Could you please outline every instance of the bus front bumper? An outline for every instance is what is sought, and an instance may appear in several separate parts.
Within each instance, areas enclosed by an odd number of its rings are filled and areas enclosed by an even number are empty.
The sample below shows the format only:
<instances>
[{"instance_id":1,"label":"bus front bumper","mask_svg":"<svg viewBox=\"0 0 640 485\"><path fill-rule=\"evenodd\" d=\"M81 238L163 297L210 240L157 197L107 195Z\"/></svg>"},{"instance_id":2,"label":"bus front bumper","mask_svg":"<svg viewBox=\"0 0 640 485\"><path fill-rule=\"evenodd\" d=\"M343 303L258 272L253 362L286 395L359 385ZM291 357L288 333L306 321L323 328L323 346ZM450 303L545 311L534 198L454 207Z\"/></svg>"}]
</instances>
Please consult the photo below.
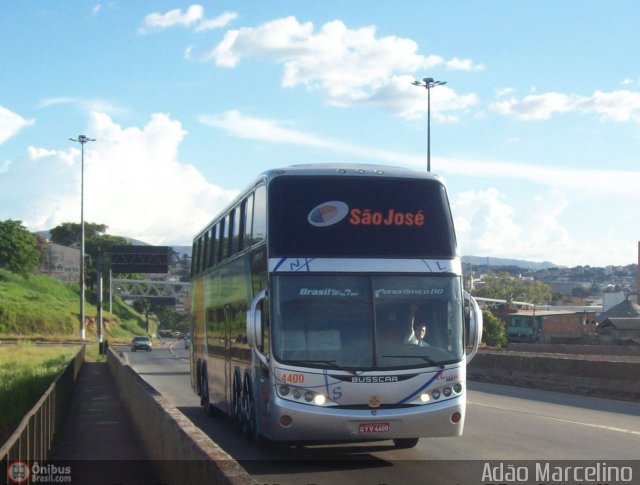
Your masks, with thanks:
<instances>
[{"instance_id":1,"label":"bus front bumper","mask_svg":"<svg viewBox=\"0 0 640 485\"><path fill-rule=\"evenodd\" d=\"M443 437L461 436L464 428L465 408L465 395L440 402L421 406L388 409L349 409L306 405L277 398L268 407L269 411L261 416L261 432L266 438L279 441L301 441L308 442L381 440L399 438Z\"/></svg>"}]
</instances>

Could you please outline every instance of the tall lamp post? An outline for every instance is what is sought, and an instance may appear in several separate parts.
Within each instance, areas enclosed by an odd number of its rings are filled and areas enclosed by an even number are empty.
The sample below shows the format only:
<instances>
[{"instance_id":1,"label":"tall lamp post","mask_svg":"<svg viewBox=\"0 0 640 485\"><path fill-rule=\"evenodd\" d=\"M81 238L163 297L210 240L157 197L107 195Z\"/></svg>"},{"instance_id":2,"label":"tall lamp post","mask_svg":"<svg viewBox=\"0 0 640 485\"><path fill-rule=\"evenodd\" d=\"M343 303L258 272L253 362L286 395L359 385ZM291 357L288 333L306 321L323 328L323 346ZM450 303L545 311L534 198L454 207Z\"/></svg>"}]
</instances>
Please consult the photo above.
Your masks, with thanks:
<instances>
[{"instance_id":1,"label":"tall lamp post","mask_svg":"<svg viewBox=\"0 0 640 485\"><path fill-rule=\"evenodd\" d=\"M431 88L432 88L446 84L446 81L439 81L432 78L423 78L422 83L416 80L412 84L416 86L425 87L427 91L428 99L428 105L427 128L427 169L430 173L430 165L431 167L430 158L430 92Z\"/></svg>"},{"instance_id":2,"label":"tall lamp post","mask_svg":"<svg viewBox=\"0 0 640 485\"><path fill-rule=\"evenodd\" d=\"M84 215L84 145L88 142L97 141L80 134L77 139L71 138L68 140L80 143L81 145L81 237L80 260L80 276L79 280L80 288L80 337L83 341L85 338L85 264L84 260L85 246Z\"/></svg>"}]
</instances>

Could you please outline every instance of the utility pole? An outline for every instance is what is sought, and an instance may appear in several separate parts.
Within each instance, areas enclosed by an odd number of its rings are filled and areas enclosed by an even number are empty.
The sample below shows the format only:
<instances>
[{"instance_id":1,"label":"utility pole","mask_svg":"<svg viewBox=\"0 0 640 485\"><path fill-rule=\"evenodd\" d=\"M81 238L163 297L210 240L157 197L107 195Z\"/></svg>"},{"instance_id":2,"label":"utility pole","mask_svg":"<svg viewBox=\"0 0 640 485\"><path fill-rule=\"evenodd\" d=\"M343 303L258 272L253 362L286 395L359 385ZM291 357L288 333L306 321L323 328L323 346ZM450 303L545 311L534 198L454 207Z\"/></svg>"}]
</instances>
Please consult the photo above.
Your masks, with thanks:
<instances>
[{"instance_id":1,"label":"utility pole","mask_svg":"<svg viewBox=\"0 0 640 485\"><path fill-rule=\"evenodd\" d=\"M430 92L431 88L447 84L446 81L438 81L431 78L423 78L423 82L415 81L412 84L416 86L425 87L427 91L428 103L427 126L427 169L429 173L431 171L430 152L430 116Z\"/></svg>"},{"instance_id":2,"label":"utility pole","mask_svg":"<svg viewBox=\"0 0 640 485\"><path fill-rule=\"evenodd\" d=\"M80 291L80 330L79 334L81 339L85 341L85 260L84 262L85 244L84 217L84 145L88 142L97 141L80 134L77 139L71 138L68 140L80 143L81 145L81 237L80 260L80 275L79 279Z\"/></svg>"}]
</instances>

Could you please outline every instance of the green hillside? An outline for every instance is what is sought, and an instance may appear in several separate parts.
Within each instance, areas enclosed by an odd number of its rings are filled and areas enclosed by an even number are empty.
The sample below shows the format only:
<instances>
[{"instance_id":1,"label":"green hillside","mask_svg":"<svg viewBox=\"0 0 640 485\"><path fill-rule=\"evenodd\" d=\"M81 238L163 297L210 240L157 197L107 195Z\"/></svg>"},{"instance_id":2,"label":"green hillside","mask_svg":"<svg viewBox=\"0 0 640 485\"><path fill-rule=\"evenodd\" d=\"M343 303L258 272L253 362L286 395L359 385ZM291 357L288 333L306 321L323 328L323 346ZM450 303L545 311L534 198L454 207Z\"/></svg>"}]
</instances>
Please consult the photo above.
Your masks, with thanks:
<instances>
[{"instance_id":1,"label":"green hillside","mask_svg":"<svg viewBox=\"0 0 640 485\"><path fill-rule=\"evenodd\" d=\"M43 275L31 275L25 278L0 268L0 336L7 337L77 338L79 330L79 290L77 284L65 283ZM113 314L103 311L103 320L104 324L103 335L108 338L128 338L132 334L144 333L144 317L122 302L117 296L114 300ZM87 302L85 306L86 317L93 317L94 323L97 310L95 306ZM95 324L89 324L86 330L87 336L95 335Z\"/></svg>"}]
</instances>

